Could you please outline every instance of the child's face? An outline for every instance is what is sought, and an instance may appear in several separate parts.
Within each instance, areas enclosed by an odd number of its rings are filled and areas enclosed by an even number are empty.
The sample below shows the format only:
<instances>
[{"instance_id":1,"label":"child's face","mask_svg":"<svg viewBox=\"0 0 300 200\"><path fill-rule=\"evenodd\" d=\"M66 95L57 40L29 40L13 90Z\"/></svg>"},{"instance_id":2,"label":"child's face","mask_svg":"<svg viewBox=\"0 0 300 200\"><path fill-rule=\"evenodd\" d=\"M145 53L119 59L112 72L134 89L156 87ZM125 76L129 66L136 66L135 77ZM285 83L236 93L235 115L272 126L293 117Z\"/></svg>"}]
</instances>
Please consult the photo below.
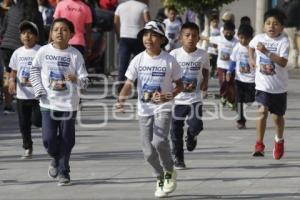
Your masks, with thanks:
<instances>
[{"instance_id":1,"label":"child's face","mask_svg":"<svg viewBox=\"0 0 300 200\"><path fill-rule=\"evenodd\" d=\"M37 36L29 29L26 29L22 31L20 35L20 39L23 45L27 48L31 48L36 44L37 40Z\"/></svg>"},{"instance_id":2,"label":"child's face","mask_svg":"<svg viewBox=\"0 0 300 200\"><path fill-rule=\"evenodd\" d=\"M180 37L180 41L183 47L186 51L190 52L194 51L199 40L200 39L198 31L191 29L187 28L189 29L183 29L181 32Z\"/></svg>"},{"instance_id":3,"label":"child's face","mask_svg":"<svg viewBox=\"0 0 300 200\"><path fill-rule=\"evenodd\" d=\"M63 47L67 46L69 41L73 36L74 35L70 30L69 28L65 23L61 22L56 22L53 26L51 33L51 37L53 41L53 43L58 45L59 46Z\"/></svg>"},{"instance_id":4,"label":"child's face","mask_svg":"<svg viewBox=\"0 0 300 200\"><path fill-rule=\"evenodd\" d=\"M235 32L231 30L224 29L223 32L224 37L228 40L229 40L229 41L233 39Z\"/></svg>"},{"instance_id":5,"label":"child's face","mask_svg":"<svg viewBox=\"0 0 300 200\"><path fill-rule=\"evenodd\" d=\"M174 21L176 17L177 13L175 10L169 10L168 13L168 17L170 21Z\"/></svg>"},{"instance_id":6,"label":"child's face","mask_svg":"<svg viewBox=\"0 0 300 200\"><path fill-rule=\"evenodd\" d=\"M219 23L220 22L216 19L213 19L213 21L212 19L210 23L212 27L217 28Z\"/></svg>"},{"instance_id":7,"label":"child's face","mask_svg":"<svg viewBox=\"0 0 300 200\"><path fill-rule=\"evenodd\" d=\"M271 17L267 18L264 24L264 30L267 35L272 38L274 38L280 35L281 32L283 31L284 27L275 17Z\"/></svg>"},{"instance_id":8,"label":"child's face","mask_svg":"<svg viewBox=\"0 0 300 200\"><path fill-rule=\"evenodd\" d=\"M143 35L143 42L144 46L148 52L152 52L155 53L160 52L161 48L161 46L164 42L164 38L160 35L152 31L146 31Z\"/></svg>"},{"instance_id":9,"label":"child's face","mask_svg":"<svg viewBox=\"0 0 300 200\"><path fill-rule=\"evenodd\" d=\"M251 40L252 39L242 34L239 34L238 36L240 44L244 46L248 46L248 45Z\"/></svg>"}]
</instances>

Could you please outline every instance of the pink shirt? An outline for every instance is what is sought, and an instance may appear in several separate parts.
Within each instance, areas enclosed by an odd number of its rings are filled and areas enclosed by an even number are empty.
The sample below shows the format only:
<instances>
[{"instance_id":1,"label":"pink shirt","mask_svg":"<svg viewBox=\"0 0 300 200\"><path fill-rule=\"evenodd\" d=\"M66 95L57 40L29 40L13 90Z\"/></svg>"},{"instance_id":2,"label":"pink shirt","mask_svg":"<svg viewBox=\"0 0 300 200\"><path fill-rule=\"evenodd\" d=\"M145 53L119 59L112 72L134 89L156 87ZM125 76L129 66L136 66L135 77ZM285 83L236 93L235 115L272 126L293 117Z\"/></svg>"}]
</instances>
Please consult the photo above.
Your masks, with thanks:
<instances>
[{"instance_id":1,"label":"pink shirt","mask_svg":"<svg viewBox=\"0 0 300 200\"><path fill-rule=\"evenodd\" d=\"M56 9L55 8L54 18L65 18L69 20L74 24L75 30L75 35L70 39L69 44L85 46L86 42L84 37L85 31L85 25L87 24L91 24L92 22L92 16L90 8L80 0L63 0L58 3Z\"/></svg>"}]
</instances>

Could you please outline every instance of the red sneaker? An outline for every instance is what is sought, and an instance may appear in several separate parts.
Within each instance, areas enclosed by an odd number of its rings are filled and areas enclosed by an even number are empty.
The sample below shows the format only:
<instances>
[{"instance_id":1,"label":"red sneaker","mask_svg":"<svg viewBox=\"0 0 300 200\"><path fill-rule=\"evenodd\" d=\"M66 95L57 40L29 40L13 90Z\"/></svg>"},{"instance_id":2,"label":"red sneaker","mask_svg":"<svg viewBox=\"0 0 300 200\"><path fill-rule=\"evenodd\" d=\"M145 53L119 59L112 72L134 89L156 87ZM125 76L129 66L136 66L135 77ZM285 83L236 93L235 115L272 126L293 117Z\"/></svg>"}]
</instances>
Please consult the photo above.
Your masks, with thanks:
<instances>
[{"instance_id":1,"label":"red sneaker","mask_svg":"<svg viewBox=\"0 0 300 200\"><path fill-rule=\"evenodd\" d=\"M264 152L265 146L263 142L261 142L257 141L255 145L255 150L253 154L254 157L260 157L264 156Z\"/></svg>"},{"instance_id":2,"label":"red sneaker","mask_svg":"<svg viewBox=\"0 0 300 200\"><path fill-rule=\"evenodd\" d=\"M281 159L284 154L284 140L282 140L278 142L275 142L273 152L273 158L277 160Z\"/></svg>"}]
</instances>

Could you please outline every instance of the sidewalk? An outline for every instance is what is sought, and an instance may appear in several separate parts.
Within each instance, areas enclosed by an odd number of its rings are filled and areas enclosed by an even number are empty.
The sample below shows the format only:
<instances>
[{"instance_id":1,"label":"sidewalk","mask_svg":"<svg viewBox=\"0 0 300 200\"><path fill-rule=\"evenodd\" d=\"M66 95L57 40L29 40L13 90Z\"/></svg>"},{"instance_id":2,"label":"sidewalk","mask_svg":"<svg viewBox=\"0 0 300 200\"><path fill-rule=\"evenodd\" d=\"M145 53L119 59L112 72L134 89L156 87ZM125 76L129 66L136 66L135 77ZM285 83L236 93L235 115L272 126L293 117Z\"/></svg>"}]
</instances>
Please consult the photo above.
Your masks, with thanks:
<instances>
[{"instance_id":1,"label":"sidewalk","mask_svg":"<svg viewBox=\"0 0 300 200\"><path fill-rule=\"evenodd\" d=\"M18 131L17 114L5 116L0 112L0 200L48 200L52 199L63 200L70 200L143 199L154 199L155 180L151 176L150 167L144 162L141 149L138 125L134 117L130 117L132 112L117 117L129 117L129 120L117 120L113 118L112 108L115 100L111 97L100 100L83 101L90 106L85 106L81 114L83 123L95 124L106 121L105 113L107 113L107 125L100 128L94 127L90 128L77 126L77 133L76 144L71 157L71 175L73 186L67 187L59 187L56 180L52 180L47 177L47 170L50 159L46 154L41 139L40 129L34 129L33 133L34 147L34 155L32 160L21 160L20 157L23 152L21 145L21 137ZM270 116L268 120L268 126L265 139L266 149L265 158L255 158L251 156L255 140L255 121L249 120L247 124L248 129L240 131L235 128L234 113L226 108L217 111L214 106L218 104L218 100L209 98L205 100L204 107L204 131L199 135L197 149L193 152L186 153L186 160L187 170L178 171L178 188L168 199L272 199L300 199L300 133L300 106L299 102L300 96L300 76L299 69L290 72L292 77L289 82L288 105L285 134L286 146L286 152L284 158L278 161L272 158L274 130ZM209 90L217 91L217 80L211 80ZM255 107L249 109L249 116L255 116ZM96 87L90 90L97 91Z\"/></svg>"}]
</instances>

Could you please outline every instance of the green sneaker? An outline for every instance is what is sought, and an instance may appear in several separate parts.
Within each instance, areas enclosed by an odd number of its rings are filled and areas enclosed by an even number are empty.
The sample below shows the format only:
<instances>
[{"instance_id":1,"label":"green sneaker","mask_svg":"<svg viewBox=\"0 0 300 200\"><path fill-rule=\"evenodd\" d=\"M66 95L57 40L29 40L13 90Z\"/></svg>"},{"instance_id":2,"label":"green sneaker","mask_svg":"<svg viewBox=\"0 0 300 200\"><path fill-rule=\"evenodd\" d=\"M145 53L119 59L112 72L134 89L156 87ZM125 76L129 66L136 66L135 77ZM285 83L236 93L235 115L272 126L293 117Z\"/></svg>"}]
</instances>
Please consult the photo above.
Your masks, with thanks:
<instances>
[{"instance_id":1,"label":"green sneaker","mask_svg":"<svg viewBox=\"0 0 300 200\"><path fill-rule=\"evenodd\" d=\"M227 101L227 99L223 97L222 96L220 100L223 106L225 106Z\"/></svg>"},{"instance_id":2,"label":"green sneaker","mask_svg":"<svg viewBox=\"0 0 300 200\"><path fill-rule=\"evenodd\" d=\"M164 176L162 175L158 177L157 178L156 186L155 197L156 197L160 198L165 197L168 195L165 191L164 193L163 187L164 189L163 185L164 187Z\"/></svg>"},{"instance_id":3,"label":"green sneaker","mask_svg":"<svg viewBox=\"0 0 300 200\"><path fill-rule=\"evenodd\" d=\"M170 193L174 191L175 190L177 185L176 183L176 179L177 175L175 170L171 171L173 172L165 172L164 181L163 187L163 191L166 193Z\"/></svg>"}]
</instances>

